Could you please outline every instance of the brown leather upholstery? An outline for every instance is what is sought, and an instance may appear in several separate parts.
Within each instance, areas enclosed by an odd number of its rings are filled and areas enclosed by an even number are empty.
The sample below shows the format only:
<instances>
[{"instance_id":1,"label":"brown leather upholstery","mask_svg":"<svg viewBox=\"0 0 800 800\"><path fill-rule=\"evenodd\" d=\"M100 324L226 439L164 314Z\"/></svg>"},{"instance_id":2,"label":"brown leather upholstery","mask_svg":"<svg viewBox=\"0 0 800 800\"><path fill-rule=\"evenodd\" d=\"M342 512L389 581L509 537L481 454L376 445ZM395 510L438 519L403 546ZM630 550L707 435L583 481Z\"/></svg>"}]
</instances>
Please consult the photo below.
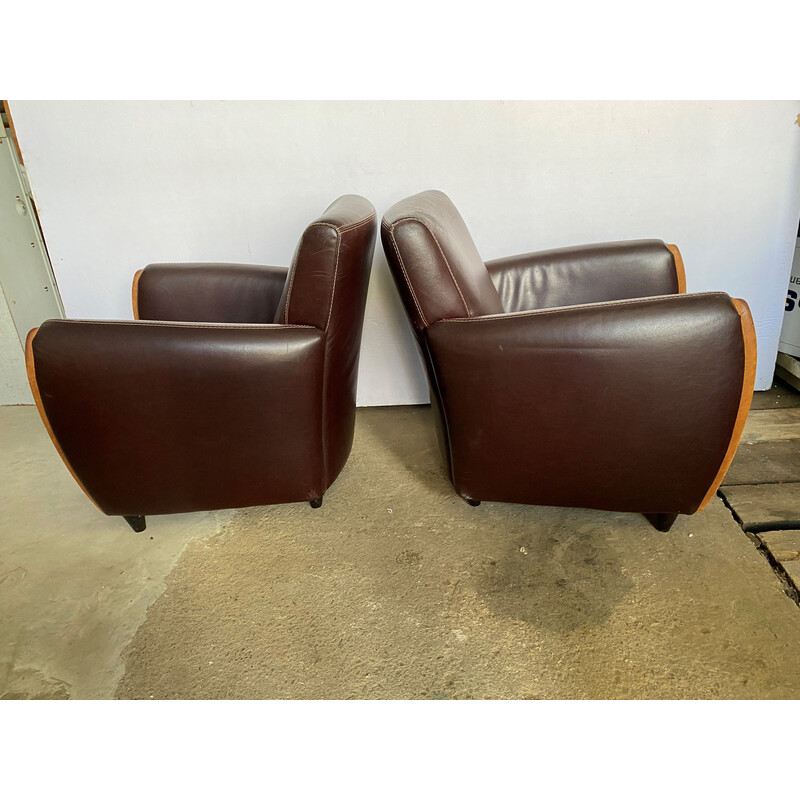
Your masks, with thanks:
<instances>
[{"instance_id":1,"label":"brown leather upholstery","mask_svg":"<svg viewBox=\"0 0 800 800\"><path fill-rule=\"evenodd\" d=\"M480 280L463 222L448 197L440 192L423 192L394 205L384 216L381 232L386 256L413 325L427 369L432 402L440 417L440 437L453 486L463 498L644 512L664 530L678 513L695 513L720 477L753 387L752 321L724 293L680 294L683 271L670 247L657 240L607 243L533 253L488 262L484 269L491 282ZM474 295L460 310L452 298L452 287L463 285L461 263L456 254L444 261L440 254L469 253L467 270ZM406 219L420 220L409 237ZM431 224L430 236L421 229Z\"/></svg>"},{"instance_id":2,"label":"brown leather upholstery","mask_svg":"<svg viewBox=\"0 0 800 800\"><path fill-rule=\"evenodd\" d=\"M352 444L359 345L376 230L375 209L363 198L351 195L340 198L306 230L291 269L224 264L150 265L138 274L134 296L140 322L49 320L28 337L29 374L41 415L72 473L104 513L134 516L320 499L343 467ZM272 322L288 312L289 321Z\"/></svg>"},{"instance_id":3,"label":"brown leather upholstery","mask_svg":"<svg viewBox=\"0 0 800 800\"><path fill-rule=\"evenodd\" d=\"M137 274L134 313L135 319L196 322L247 323L272 323L275 319L278 304L286 282L288 268L235 264L203 263L183 263L179 264L152 264Z\"/></svg>"},{"instance_id":4,"label":"brown leather upholstery","mask_svg":"<svg viewBox=\"0 0 800 800\"><path fill-rule=\"evenodd\" d=\"M661 240L638 240L569 247L503 258L487 262L486 266L500 295L504 311L511 312L679 293L674 256Z\"/></svg>"}]
</instances>

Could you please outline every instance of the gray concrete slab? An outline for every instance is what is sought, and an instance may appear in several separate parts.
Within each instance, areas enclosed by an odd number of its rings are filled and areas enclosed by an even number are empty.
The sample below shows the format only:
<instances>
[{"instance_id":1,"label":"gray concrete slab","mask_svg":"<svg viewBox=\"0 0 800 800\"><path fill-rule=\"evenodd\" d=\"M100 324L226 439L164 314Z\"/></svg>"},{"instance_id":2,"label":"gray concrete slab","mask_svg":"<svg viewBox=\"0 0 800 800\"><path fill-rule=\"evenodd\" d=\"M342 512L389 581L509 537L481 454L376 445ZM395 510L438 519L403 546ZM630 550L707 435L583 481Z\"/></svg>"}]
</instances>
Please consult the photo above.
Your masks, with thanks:
<instances>
[{"instance_id":1,"label":"gray concrete slab","mask_svg":"<svg viewBox=\"0 0 800 800\"><path fill-rule=\"evenodd\" d=\"M199 513L153 518L146 533L134 534L122 519L103 516L75 483L56 452L34 406L0 407L0 607L0 697L110 698L124 670L120 654L146 616L147 607L164 591L164 580L189 541L202 540L219 531L232 512Z\"/></svg>"},{"instance_id":2,"label":"gray concrete slab","mask_svg":"<svg viewBox=\"0 0 800 800\"><path fill-rule=\"evenodd\" d=\"M728 504L734 509L745 530L757 531L783 527L788 523L796 523L800 527L800 483L791 483L723 486L721 490Z\"/></svg>"},{"instance_id":3,"label":"gray concrete slab","mask_svg":"<svg viewBox=\"0 0 800 800\"><path fill-rule=\"evenodd\" d=\"M756 443L743 443L739 445L735 456L723 481L723 487L737 485L754 485L768 483L797 482L800 475L800 444L795 438L776 441L764 441Z\"/></svg>"},{"instance_id":4,"label":"gray concrete slab","mask_svg":"<svg viewBox=\"0 0 800 800\"><path fill-rule=\"evenodd\" d=\"M772 531L759 534L759 538L766 547L768 547L774 557L778 560L785 562L799 560L800 558L800 530L785 530L781 531Z\"/></svg>"},{"instance_id":5,"label":"gray concrete slab","mask_svg":"<svg viewBox=\"0 0 800 800\"><path fill-rule=\"evenodd\" d=\"M800 697L800 613L767 563L718 498L701 514L679 520L668 534L658 533L639 515L487 503L473 509L453 494L442 467L429 408L359 409L353 456L317 511L305 504L150 518L147 533L136 535L120 520L101 515L71 480L32 408L0 408L0 604L0 697L531 697Z\"/></svg>"},{"instance_id":6,"label":"gray concrete slab","mask_svg":"<svg viewBox=\"0 0 800 800\"><path fill-rule=\"evenodd\" d=\"M778 530L759 533L758 537L769 554L777 565L777 569L782 572L785 579L795 591L795 600L800 599L800 530L791 529L789 530Z\"/></svg>"}]
</instances>

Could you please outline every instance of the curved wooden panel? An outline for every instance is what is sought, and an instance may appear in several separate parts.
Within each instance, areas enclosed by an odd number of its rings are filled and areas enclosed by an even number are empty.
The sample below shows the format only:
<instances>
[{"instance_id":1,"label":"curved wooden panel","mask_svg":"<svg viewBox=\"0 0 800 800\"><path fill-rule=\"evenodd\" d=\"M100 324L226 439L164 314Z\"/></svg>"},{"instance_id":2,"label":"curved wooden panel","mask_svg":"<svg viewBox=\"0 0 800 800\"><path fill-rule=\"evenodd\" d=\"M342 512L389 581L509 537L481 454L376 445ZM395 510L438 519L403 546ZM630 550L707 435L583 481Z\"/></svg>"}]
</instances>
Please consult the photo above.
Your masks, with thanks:
<instances>
[{"instance_id":1,"label":"curved wooden panel","mask_svg":"<svg viewBox=\"0 0 800 800\"><path fill-rule=\"evenodd\" d=\"M81 489L91 501L101 512L105 513L92 497L76 474L59 444L52 429L43 405L36 377L34 357L32 347L35 336L39 329L38 327L31 330L26 338L25 355L26 369L29 383L39 414L55 448L73 478Z\"/></svg>"},{"instance_id":2,"label":"curved wooden panel","mask_svg":"<svg viewBox=\"0 0 800 800\"><path fill-rule=\"evenodd\" d=\"M703 510L715 494L726 474L735 455L751 405L753 395L757 360L757 344L754 325L750 310L746 302L740 299L731 299L740 316L744 346L744 365L742 391L738 412L727 451L719 470L714 480L697 510Z\"/></svg>"}]
</instances>

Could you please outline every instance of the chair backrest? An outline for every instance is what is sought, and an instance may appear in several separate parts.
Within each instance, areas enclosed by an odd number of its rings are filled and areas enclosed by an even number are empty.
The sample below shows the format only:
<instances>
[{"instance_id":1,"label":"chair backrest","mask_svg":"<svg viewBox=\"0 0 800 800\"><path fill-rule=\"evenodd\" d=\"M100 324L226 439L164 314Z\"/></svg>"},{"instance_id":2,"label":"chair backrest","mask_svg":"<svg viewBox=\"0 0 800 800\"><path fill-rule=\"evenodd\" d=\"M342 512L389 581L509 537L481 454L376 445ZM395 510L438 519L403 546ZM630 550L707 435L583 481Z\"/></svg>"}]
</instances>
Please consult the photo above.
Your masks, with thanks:
<instances>
[{"instance_id":1,"label":"chair backrest","mask_svg":"<svg viewBox=\"0 0 800 800\"><path fill-rule=\"evenodd\" d=\"M347 460L353 437L359 355L366 299L377 228L375 209L368 200L357 195L346 195L333 202L321 216L307 227L297 247L275 318L276 323L314 326L326 332L326 351L323 381L323 444L327 483L331 483Z\"/></svg>"},{"instance_id":2,"label":"chair backrest","mask_svg":"<svg viewBox=\"0 0 800 800\"><path fill-rule=\"evenodd\" d=\"M462 218L448 196L440 191L430 190L412 196L393 205L383 217L381 233L385 254L413 325L419 332L440 319L481 316L504 312L500 297Z\"/></svg>"}]
</instances>

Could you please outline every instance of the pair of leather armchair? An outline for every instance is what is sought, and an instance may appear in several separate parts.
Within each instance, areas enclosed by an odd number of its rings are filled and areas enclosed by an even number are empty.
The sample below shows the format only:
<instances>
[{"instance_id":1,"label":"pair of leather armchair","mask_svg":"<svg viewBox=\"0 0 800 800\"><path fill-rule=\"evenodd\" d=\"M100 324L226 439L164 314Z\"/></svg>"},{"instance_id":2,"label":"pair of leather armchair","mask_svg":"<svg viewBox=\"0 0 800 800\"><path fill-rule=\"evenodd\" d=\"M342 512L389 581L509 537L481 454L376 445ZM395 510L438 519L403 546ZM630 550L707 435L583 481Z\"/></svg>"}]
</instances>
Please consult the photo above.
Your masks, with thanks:
<instances>
[{"instance_id":1,"label":"pair of leather armchair","mask_svg":"<svg viewBox=\"0 0 800 800\"><path fill-rule=\"evenodd\" d=\"M687 294L679 249L656 240L611 243L533 253L483 263L457 209L443 193L429 190L395 204L384 216L380 233L387 259L414 330L426 369L444 457L455 491L473 505L485 500L642 512L659 530L668 530L678 513L693 514L712 498L732 458L749 408L755 373L755 335L747 304L721 293ZM51 320L29 334L26 349L29 378L42 419L72 475L103 513L124 516L135 530L144 530L146 515L307 500L316 508L344 465L352 445L358 358L369 274L377 227L374 209L366 199L351 194L336 201L304 233L290 268L213 264L153 264L135 274L133 292L135 322Z\"/></svg>"},{"instance_id":2,"label":"pair of leather armchair","mask_svg":"<svg viewBox=\"0 0 800 800\"><path fill-rule=\"evenodd\" d=\"M367 289L377 227L374 207L361 196L340 197L302 234L291 268L212 264L152 264L136 274L133 286L134 322L51 320L29 334L25 348L29 380L43 421L72 475L102 513L124 516L136 531L145 530L145 515L259 505L306 500L316 507L347 461L353 437L358 360Z\"/></svg>"}]
</instances>

